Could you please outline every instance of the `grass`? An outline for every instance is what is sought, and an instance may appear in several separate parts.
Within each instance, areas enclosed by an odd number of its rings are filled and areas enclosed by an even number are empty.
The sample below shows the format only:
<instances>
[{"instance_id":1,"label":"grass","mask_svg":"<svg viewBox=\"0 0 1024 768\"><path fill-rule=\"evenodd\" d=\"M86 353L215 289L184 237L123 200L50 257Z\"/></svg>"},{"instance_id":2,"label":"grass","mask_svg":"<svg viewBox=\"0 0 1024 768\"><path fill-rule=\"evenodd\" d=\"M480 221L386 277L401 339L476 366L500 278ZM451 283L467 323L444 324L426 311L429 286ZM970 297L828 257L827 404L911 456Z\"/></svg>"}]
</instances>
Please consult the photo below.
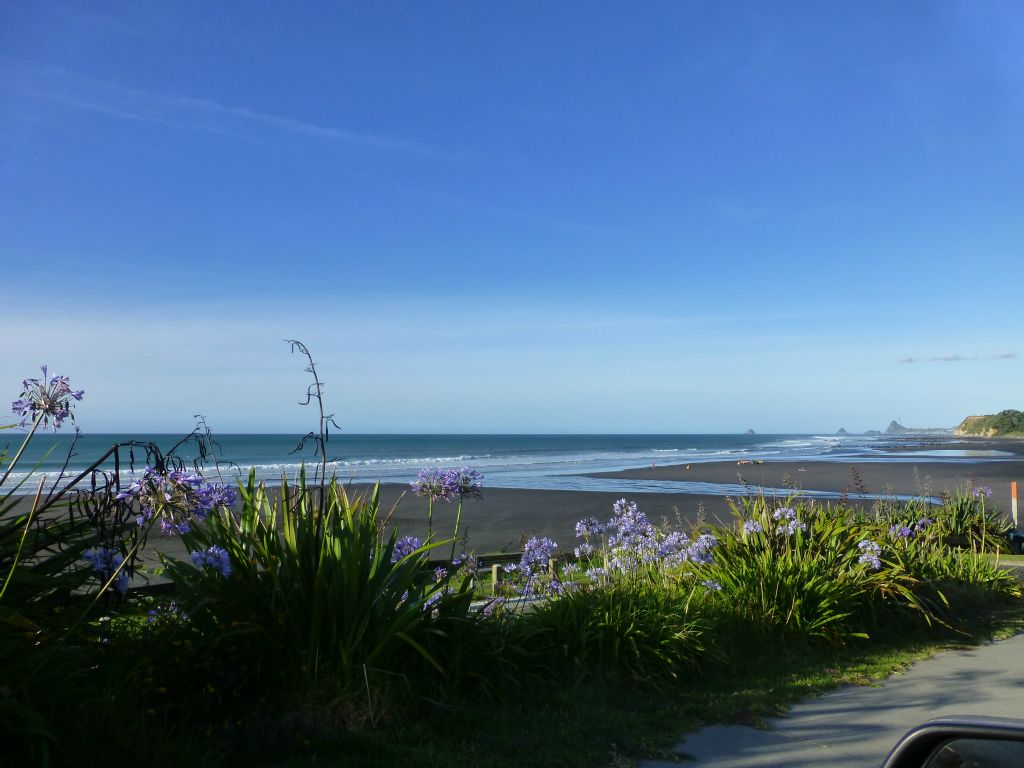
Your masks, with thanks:
<instances>
[{"instance_id":1,"label":"grass","mask_svg":"<svg viewBox=\"0 0 1024 768\"><path fill-rule=\"evenodd\" d=\"M1024 555L986 553L982 556L992 562L997 562L1004 565L1024 566Z\"/></svg>"}]
</instances>

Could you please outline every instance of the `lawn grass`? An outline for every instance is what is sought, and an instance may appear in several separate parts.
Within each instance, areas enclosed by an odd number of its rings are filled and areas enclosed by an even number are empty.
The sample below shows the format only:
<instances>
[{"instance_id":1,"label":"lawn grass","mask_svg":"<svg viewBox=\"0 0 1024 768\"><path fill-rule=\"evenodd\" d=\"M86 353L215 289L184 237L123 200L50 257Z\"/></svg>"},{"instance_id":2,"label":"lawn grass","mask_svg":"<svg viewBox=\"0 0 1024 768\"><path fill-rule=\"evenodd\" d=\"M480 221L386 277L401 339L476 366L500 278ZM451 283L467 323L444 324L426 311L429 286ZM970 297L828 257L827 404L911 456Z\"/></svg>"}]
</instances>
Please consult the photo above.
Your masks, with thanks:
<instances>
[{"instance_id":1,"label":"lawn grass","mask_svg":"<svg viewBox=\"0 0 1024 768\"><path fill-rule=\"evenodd\" d=\"M987 553L982 556L992 562L997 562L1005 565L1020 566L1024 566L1024 555Z\"/></svg>"}]
</instances>

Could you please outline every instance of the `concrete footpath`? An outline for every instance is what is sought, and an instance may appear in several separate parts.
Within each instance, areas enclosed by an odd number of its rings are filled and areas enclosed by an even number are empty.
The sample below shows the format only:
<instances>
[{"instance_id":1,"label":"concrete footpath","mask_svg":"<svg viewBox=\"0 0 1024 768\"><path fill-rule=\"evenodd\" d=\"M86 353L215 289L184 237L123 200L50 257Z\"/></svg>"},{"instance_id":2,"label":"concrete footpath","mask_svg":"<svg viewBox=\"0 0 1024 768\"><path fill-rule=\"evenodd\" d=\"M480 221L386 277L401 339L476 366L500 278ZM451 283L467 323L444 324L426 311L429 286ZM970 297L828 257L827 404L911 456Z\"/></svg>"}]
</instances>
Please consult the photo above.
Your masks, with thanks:
<instances>
[{"instance_id":1,"label":"concrete footpath","mask_svg":"<svg viewBox=\"0 0 1024 768\"><path fill-rule=\"evenodd\" d=\"M827 766L831 768L869 768L880 765L898 740L910 729L934 717L967 714L1024 718L1024 633L1012 638L966 650L945 652L915 664L905 672L880 682L878 686L848 686L794 706L786 717L768 719L768 731L745 726L709 726L684 736L673 751L696 760L682 763L700 768L783 768L793 766ZM640 760L637 768L666 768L680 763L655 760Z\"/></svg>"}]
</instances>

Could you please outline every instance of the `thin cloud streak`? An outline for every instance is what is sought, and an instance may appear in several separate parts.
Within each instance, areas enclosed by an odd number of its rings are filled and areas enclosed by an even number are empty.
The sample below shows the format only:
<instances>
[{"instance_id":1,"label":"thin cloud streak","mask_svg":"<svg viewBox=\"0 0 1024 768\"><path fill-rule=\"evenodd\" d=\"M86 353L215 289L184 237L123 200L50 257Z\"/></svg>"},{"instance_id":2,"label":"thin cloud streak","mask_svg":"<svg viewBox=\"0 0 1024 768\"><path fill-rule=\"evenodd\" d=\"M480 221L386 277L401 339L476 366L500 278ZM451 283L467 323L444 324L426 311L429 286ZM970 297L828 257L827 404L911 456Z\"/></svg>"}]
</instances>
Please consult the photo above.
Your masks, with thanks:
<instances>
[{"instance_id":1,"label":"thin cloud streak","mask_svg":"<svg viewBox=\"0 0 1024 768\"><path fill-rule=\"evenodd\" d=\"M34 97L127 120L150 122L229 135L239 135L239 129L269 129L376 150L438 156L448 155L405 138L357 132L237 106L228 105L209 99L184 96L173 96L146 90L130 88L61 68L49 68L42 72L17 72L8 67L5 71L0 70L0 83ZM239 136L246 137L243 130Z\"/></svg>"},{"instance_id":2,"label":"thin cloud streak","mask_svg":"<svg viewBox=\"0 0 1024 768\"><path fill-rule=\"evenodd\" d=\"M952 362L975 361L1002 360L1013 359L1017 357L1017 353L1012 351L1005 350L994 353L985 355L965 355L953 353L924 357L908 357L900 359L898 363L905 364L909 364L923 362Z\"/></svg>"}]
</instances>

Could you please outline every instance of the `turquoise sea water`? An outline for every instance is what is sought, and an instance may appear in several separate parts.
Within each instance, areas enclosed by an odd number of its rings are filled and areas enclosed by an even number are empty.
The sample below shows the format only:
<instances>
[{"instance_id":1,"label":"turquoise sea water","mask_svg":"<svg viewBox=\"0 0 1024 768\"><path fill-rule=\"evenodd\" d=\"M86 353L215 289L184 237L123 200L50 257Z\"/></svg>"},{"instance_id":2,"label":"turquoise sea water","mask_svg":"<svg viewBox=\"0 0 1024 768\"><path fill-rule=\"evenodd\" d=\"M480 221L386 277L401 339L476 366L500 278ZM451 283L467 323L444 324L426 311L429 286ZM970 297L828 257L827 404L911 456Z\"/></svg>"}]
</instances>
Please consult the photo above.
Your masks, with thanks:
<instances>
[{"instance_id":1,"label":"turquoise sea water","mask_svg":"<svg viewBox=\"0 0 1024 768\"><path fill-rule=\"evenodd\" d=\"M652 481L604 480L586 477L586 473L668 464L726 460L842 460L856 457L859 461L911 459L914 453L888 453L897 442L907 449L907 439L878 436L771 435L367 435L337 433L328 442L329 471L345 482L409 482L422 467L470 466L484 473L486 486L575 490L643 490L653 492L710 491L692 484ZM303 462L316 463L311 449L292 454L300 439L297 435L226 434L216 436L218 457L233 464L219 467L227 479L255 468L258 477L273 484L285 476L294 476ZM82 470L117 442L154 442L163 451L169 451L182 437L167 435L84 435L77 441L68 460L72 435L36 434L18 470L37 468L37 472L55 476L67 459L69 475ZM0 445L15 449L22 436L12 431L0 434ZM186 441L176 452L188 462L195 458L195 447ZM136 451L136 471L145 465L144 452ZM122 452L122 470L129 454Z\"/></svg>"}]
</instances>

